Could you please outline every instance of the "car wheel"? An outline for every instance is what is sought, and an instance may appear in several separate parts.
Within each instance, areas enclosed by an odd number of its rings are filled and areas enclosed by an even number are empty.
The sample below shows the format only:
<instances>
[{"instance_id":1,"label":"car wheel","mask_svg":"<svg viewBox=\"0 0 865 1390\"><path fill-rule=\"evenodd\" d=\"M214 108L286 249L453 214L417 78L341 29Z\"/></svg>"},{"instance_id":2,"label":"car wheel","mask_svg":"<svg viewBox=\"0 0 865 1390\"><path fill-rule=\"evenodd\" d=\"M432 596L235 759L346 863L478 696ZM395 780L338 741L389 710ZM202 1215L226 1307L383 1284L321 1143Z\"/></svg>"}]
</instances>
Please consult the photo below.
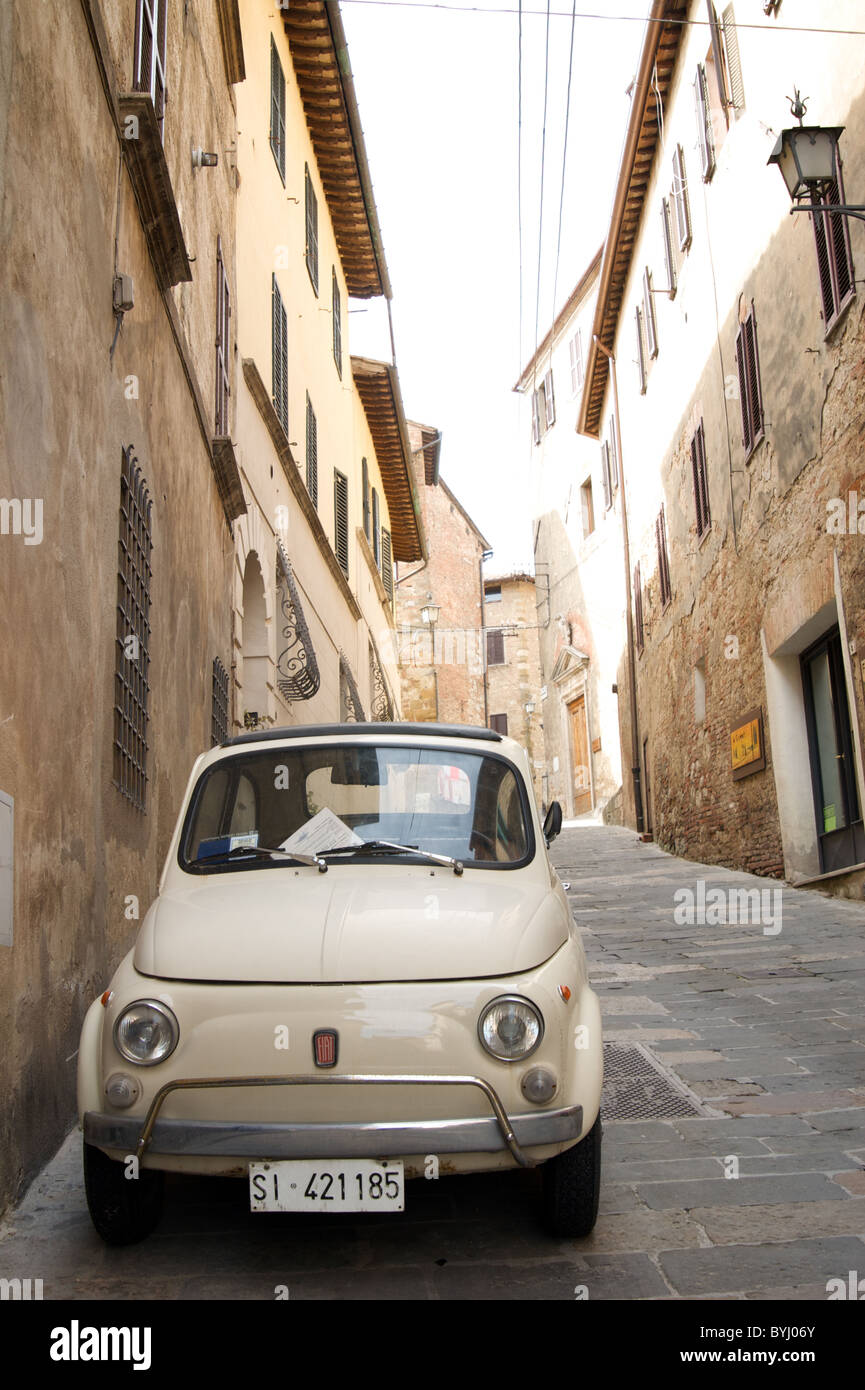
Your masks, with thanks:
<instances>
[{"instance_id":1,"label":"car wheel","mask_svg":"<svg viewBox=\"0 0 865 1390\"><path fill-rule=\"evenodd\" d=\"M543 1194L545 1223L551 1233L561 1236L583 1237L589 1234L595 1226L598 1211L600 1188L602 1128L600 1113L591 1130L579 1143L543 1164Z\"/></svg>"},{"instance_id":2,"label":"car wheel","mask_svg":"<svg viewBox=\"0 0 865 1390\"><path fill-rule=\"evenodd\" d=\"M163 1208L164 1174L160 1171L140 1169L137 1178L125 1178L125 1163L110 1159L98 1148L85 1142L83 1157L85 1188L88 1207L94 1227L105 1242L112 1245L134 1244L148 1236L158 1224Z\"/></svg>"}]
</instances>

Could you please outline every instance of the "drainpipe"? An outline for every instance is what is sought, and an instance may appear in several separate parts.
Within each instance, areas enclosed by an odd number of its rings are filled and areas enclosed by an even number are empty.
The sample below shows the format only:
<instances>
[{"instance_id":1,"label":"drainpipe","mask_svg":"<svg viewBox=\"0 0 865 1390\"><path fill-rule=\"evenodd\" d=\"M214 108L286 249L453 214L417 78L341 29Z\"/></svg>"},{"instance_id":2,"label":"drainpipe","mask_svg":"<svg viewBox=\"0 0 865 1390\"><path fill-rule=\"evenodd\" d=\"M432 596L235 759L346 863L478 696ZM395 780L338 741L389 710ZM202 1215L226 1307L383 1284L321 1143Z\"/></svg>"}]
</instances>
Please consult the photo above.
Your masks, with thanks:
<instances>
[{"instance_id":1,"label":"drainpipe","mask_svg":"<svg viewBox=\"0 0 865 1390\"><path fill-rule=\"evenodd\" d=\"M618 452L618 463L621 489L623 546L625 573L628 659L630 695L630 709L632 736L632 772L635 803L636 825L638 833L644 833L644 822L641 783L640 760L640 748L636 686L636 669L632 606L632 596L629 543L622 435L620 424L617 384L616 359L601 342L597 335L593 335L594 344L606 355L611 367Z\"/></svg>"}]
</instances>

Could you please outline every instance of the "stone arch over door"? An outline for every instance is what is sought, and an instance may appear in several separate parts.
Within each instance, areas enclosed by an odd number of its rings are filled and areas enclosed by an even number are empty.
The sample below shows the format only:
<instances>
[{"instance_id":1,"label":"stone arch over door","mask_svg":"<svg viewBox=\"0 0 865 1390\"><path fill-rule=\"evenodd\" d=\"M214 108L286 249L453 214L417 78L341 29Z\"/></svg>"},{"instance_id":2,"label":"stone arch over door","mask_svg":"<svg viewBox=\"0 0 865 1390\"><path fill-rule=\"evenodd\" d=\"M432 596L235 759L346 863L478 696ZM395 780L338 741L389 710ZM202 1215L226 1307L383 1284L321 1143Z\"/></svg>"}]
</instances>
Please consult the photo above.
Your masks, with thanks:
<instances>
[{"instance_id":1,"label":"stone arch over door","mask_svg":"<svg viewBox=\"0 0 865 1390\"><path fill-rule=\"evenodd\" d=\"M243 612L242 639L242 700L244 725L253 727L265 721L268 715L269 641L269 629L264 575L257 551L249 551L244 570L242 598Z\"/></svg>"}]
</instances>

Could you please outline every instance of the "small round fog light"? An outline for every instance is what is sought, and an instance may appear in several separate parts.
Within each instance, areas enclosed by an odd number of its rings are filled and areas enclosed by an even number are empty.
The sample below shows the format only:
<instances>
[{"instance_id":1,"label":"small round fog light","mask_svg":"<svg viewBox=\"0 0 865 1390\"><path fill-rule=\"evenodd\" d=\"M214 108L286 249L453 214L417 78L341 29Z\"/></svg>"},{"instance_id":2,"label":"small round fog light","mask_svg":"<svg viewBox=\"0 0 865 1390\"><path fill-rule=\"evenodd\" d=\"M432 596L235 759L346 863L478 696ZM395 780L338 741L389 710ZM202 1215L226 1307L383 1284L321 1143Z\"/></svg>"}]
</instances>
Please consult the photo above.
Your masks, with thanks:
<instances>
[{"instance_id":1,"label":"small round fog light","mask_svg":"<svg viewBox=\"0 0 865 1390\"><path fill-rule=\"evenodd\" d=\"M536 1066L529 1070L521 1079L521 1090L524 1097L535 1104L545 1104L553 1097L557 1088L557 1080L553 1073L544 1067Z\"/></svg>"},{"instance_id":2,"label":"small round fog light","mask_svg":"<svg viewBox=\"0 0 865 1390\"><path fill-rule=\"evenodd\" d=\"M107 1079L105 1086L106 1097L110 1104L116 1108L127 1108L136 1102L141 1093L141 1087L137 1080L122 1073L115 1073Z\"/></svg>"}]
</instances>

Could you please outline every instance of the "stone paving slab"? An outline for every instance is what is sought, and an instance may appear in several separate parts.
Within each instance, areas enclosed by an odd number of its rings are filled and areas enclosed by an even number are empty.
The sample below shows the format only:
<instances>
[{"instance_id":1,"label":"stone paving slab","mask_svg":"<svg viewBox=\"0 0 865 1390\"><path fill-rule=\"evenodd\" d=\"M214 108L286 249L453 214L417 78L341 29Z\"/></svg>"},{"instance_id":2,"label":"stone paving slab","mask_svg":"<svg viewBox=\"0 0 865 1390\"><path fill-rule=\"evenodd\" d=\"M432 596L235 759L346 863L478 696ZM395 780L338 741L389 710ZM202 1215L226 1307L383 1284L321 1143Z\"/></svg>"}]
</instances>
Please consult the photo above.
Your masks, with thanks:
<instances>
[{"instance_id":1,"label":"stone paving slab","mask_svg":"<svg viewBox=\"0 0 865 1390\"><path fill-rule=\"evenodd\" d=\"M688 1210L705 1206L749 1206L770 1203L784 1204L794 1202L843 1200L844 1192L823 1173L812 1171L801 1175L780 1175L733 1180L724 1178L669 1181L639 1182L636 1188L638 1196L652 1209L671 1209Z\"/></svg>"},{"instance_id":2,"label":"stone paving slab","mask_svg":"<svg viewBox=\"0 0 865 1390\"><path fill-rule=\"evenodd\" d=\"M719 1295L732 1292L758 1290L761 1286L806 1285L822 1289L825 1299L827 1280L846 1276L848 1270L861 1268L865 1259L865 1242L852 1237L838 1237L807 1240L794 1240L782 1243L723 1245L705 1249L668 1251L659 1254L659 1263L664 1275L678 1295L686 1297L702 1294Z\"/></svg>"}]
</instances>

